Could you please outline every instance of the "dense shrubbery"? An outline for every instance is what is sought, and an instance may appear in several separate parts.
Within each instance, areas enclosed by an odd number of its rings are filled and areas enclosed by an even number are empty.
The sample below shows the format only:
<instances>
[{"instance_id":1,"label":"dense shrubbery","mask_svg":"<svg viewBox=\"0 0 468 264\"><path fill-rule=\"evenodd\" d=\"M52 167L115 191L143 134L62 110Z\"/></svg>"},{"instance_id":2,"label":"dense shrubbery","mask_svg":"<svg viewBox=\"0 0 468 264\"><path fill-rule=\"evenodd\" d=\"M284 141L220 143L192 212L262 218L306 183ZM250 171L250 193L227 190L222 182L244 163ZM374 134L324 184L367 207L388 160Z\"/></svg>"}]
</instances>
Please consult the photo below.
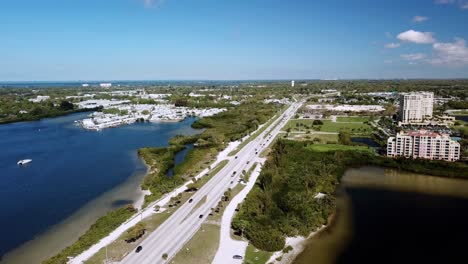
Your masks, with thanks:
<instances>
[{"instance_id":1,"label":"dense shrubbery","mask_svg":"<svg viewBox=\"0 0 468 264\"><path fill-rule=\"evenodd\" d=\"M134 242L140 238L145 234L146 228L144 223L140 222L139 223L127 230L124 234L123 239L128 243Z\"/></svg>"},{"instance_id":2,"label":"dense shrubbery","mask_svg":"<svg viewBox=\"0 0 468 264\"><path fill-rule=\"evenodd\" d=\"M271 251L281 250L284 246L285 242L284 236L307 235L311 232L327 222L327 218L333 211L335 202L333 196L337 181L338 169L330 153L314 153L304 147L303 143L281 140L276 143L264 167L256 185L242 205L232 224L233 228L242 231L254 246L260 249ZM328 195L322 199L315 199L314 197L319 191Z\"/></svg>"},{"instance_id":3,"label":"dense shrubbery","mask_svg":"<svg viewBox=\"0 0 468 264\"><path fill-rule=\"evenodd\" d=\"M309 147L310 142L299 142L279 140L274 146L254 188L249 194L232 222L232 227L241 232L256 247L263 250L272 251L280 250L285 246L284 237L300 235L305 236L327 222L329 215L333 212L335 204L334 196L335 188L341 176L348 167L355 166L375 165L407 170L412 172L439 176L468 178L468 165L461 163L454 163L439 161L400 159L394 159L378 156L368 151L340 150L321 152L315 151ZM326 194L326 198L318 199L313 197L319 192Z\"/></svg>"},{"instance_id":4,"label":"dense shrubbery","mask_svg":"<svg viewBox=\"0 0 468 264\"><path fill-rule=\"evenodd\" d=\"M177 153L186 147L183 145L171 145L167 147L141 148L138 152L139 156L152 168L151 172L146 176L142 184L142 189L151 191L151 195L145 196L145 205L161 197L161 195L169 192L184 182L184 179L175 174L172 178L167 176L167 171L174 166L174 158Z\"/></svg>"},{"instance_id":5,"label":"dense shrubbery","mask_svg":"<svg viewBox=\"0 0 468 264\"><path fill-rule=\"evenodd\" d=\"M106 236L127 220L138 211L130 205L114 211L112 211L97 220L84 235L83 235L74 243L70 246L61 251L60 253L53 257L43 262L43 264L64 264L68 262L68 256L72 257L78 255Z\"/></svg>"},{"instance_id":6,"label":"dense shrubbery","mask_svg":"<svg viewBox=\"0 0 468 264\"><path fill-rule=\"evenodd\" d=\"M468 109L468 101L450 101L447 103L447 107L451 109Z\"/></svg>"},{"instance_id":7,"label":"dense shrubbery","mask_svg":"<svg viewBox=\"0 0 468 264\"><path fill-rule=\"evenodd\" d=\"M251 103L243 104L235 108L230 109L230 110L211 117L207 117L197 121L191 126L195 128L207 128L210 132L223 137L227 141L234 141L240 139L257 129L259 125L264 123L269 119L277 112L279 108L273 104Z\"/></svg>"}]
</instances>

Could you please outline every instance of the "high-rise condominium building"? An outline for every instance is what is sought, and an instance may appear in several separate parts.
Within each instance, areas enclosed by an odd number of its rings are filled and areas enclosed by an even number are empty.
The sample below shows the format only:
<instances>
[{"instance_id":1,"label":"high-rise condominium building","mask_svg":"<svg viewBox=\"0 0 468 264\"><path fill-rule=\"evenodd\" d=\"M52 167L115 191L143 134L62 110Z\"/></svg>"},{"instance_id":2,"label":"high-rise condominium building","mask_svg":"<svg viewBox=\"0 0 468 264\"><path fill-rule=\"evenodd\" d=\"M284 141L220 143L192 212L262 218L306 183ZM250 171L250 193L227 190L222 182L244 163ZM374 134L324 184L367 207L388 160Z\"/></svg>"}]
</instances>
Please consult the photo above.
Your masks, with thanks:
<instances>
[{"instance_id":1,"label":"high-rise condominium building","mask_svg":"<svg viewBox=\"0 0 468 264\"><path fill-rule=\"evenodd\" d=\"M434 97L433 93L427 92L417 92L415 93L402 94L400 97L400 121L403 123L415 123L423 121L424 119L428 119L432 118L433 112L433 107Z\"/></svg>"},{"instance_id":2,"label":"high-rise condominium building","mask_svg":"<svg viewBox=\"0 0 468 264\"><path fill-rule=\"evenodd\" d=\"M397 133L396 137L390 137L387 142L387 156L392 157L402 156L406 157L427 159L453 161L459 160L460 156L460 144L445 134L439 134L434 132L423 130L418 131L404 132Z\"/></svg>"}]
</instances>

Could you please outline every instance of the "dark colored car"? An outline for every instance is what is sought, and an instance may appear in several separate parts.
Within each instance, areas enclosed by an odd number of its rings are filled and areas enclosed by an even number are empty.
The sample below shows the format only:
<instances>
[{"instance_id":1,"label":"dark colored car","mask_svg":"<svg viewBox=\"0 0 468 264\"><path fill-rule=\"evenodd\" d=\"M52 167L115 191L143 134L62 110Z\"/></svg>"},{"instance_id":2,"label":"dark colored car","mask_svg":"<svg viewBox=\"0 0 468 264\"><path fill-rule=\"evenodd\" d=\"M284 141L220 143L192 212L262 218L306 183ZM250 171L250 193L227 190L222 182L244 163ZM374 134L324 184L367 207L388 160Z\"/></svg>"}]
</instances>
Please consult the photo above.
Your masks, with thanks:
<instances>
[{"instance_id":1,"label":"dark colored car","mask_svg":"<svg viewBox=\"0 0 468 264\"><path fill-rule=\"evenodd\" d=\"M142 250L142 246L138 246L135 251L137 253L138 253Z\"/></svg>"},{"instance_id":2,"label":"dark colored car","mask_svg":"<svg viewBox=\"0 0 468 264\"><path fill-rule=\"evenodd\" d=\"M203 219L203 214L199 215L200 220L202 217Z\"/></svg>"},{"instance_id":3,"label":"dark colored car","mask_svg":"<svg viewBox=\"0 0 468 264\"><path fill-rule=\"evenodd\" d=\"M191 203L193 200L194 199L189 199L189 203Z\"/></svg>"},{"instance_id":4,"label":"dark colored car","mask_svg":"<svg viewBox=\"0 0 468 264\"><path fill-rule=\"evenodd\" d=\"M239 255L235 255L234 254L233 259L239 259L239 260L243 259L243 257Z\"/></svg>"}]
</instances>

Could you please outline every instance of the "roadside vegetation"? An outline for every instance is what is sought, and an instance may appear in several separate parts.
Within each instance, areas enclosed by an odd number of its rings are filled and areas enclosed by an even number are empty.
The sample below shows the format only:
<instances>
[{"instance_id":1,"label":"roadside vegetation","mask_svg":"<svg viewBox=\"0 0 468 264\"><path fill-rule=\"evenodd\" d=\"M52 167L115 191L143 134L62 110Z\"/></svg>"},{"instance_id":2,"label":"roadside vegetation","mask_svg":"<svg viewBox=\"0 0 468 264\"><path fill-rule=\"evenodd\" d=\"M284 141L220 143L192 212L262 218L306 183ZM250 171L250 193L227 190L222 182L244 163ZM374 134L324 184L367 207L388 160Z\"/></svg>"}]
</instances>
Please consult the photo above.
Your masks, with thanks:
<instances>
[{"instance_id":1,"label":"roadside vegetation","mask_svg":"<svg viewBox=\"0 0 468 264\"><path fill-rule=\"evenodd\" d=\"M364 147L332 145L320 145L314 146L313 142L300 142L284 140L278 140L273 147L255 186L241 206L232 223L232 227L249 240L251 244L259 249L271 252L284 249L285 243L285 237L301 235L305 237L323 225L327 224L330 216L335 211L335 188L347 168L371 165L395 168L418 173L447 177L468 178L468 165L461 163L453 163L441 161L413 160L404 158L394 159L378 156ZM314 198L319 192L327 195L320 199Z\"/></svg>"},{"instance_id":2,"label":"roadside vegetation","mask_svg":"<svg viewBox=\"0 0 468 264\"><path fill-rule=\"evenodd\" d=\"M47 260L42 263L44 264L64 264L68 262L68 257L73 257L78 255L84 251L88 249L93 245L106 236L136 213L138 211L130 205L121 208L117 210L110 212L96 221L85 234L84 234L75 242L70 246L66 248L56 255Z\"/></svg>"},{"instance_id":3,"label":"roadside vegetation","mask_svg":"<svg viewBox=\"0 0 468 264\"><path fill-rule=\"evenodd\" d=\"M272 104L250 104L242 104L227 111L211 117L207 117L196 121L191 127L205 130L200 134L193 136L178 136L171 139L169 147L145 148L139 149L139 154L150 167L150 173L146 176L142 186L143 189L152 191L150 195L145 196L145 206L158 199L163 195L171 191L185 182L208 166L213 161L220 150L224 149L227 144L232 141L239 140L257 129L260 124L264 123L277 113L278 107ZM187 154L183 162L174 167L174 157L177 153L185 148L185 145L193 142L194 146ZM170 168L174 168L174 175L170 177L166 176Z\"/></svg>"}]
</instances>

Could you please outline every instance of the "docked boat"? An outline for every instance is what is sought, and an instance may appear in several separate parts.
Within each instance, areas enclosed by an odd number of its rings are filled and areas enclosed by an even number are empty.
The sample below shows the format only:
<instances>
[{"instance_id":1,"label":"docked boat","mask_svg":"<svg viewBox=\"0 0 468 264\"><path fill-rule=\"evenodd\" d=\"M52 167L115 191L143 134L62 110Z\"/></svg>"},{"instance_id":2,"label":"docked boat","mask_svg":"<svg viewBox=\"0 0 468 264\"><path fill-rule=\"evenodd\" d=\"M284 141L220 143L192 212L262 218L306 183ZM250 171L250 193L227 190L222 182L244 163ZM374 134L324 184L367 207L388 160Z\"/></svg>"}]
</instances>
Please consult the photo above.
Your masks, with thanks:
<instances>
[{"instance_id":1,"label":"docked boat","mask_svg":"<svg viewBox=\"0 0 468 264\"><path fill-rule=\"evenodd\" d=\"M21 160L16 163L19 165L24 165L29 163L32 162L32 159L23 159L25 160Z\"/></svg>"}]
</instances>

